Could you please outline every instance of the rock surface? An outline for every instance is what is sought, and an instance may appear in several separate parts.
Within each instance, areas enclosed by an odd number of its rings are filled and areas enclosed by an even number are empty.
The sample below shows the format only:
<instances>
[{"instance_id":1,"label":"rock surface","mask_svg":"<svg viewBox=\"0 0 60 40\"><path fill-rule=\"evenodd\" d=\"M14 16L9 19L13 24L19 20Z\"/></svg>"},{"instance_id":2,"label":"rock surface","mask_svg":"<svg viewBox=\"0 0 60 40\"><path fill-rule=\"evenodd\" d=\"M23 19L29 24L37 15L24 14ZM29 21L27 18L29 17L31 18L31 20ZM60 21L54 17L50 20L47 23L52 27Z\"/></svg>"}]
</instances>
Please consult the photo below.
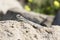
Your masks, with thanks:
<instances>
[{"instance_id":1,"label":"rock surface","mask_svg":"<svg viewBox=\"0 0 60 40\"><path fill-rule=\"evenodd\" d=\"M15 20L7 20L3 21L0 21L0 40L60 40L60 27L58 26L46 27L42 27L38 29L39 28L33 28L35 27L31 25L22 21L21 23L21 21L19 22Z\"/></svg>"},{"instance_id":2,"label":"rock surface","mask_svg":"<svg viewBox=\"0 0 60 40\"><path fill-rule=\"evenodd\" d=\"M59 26L52 26L50 27L51 24L53 20L53 17L51 18L51 17L49 17L47 15L42 15L42 14L35 14L35 12L28 12L26 11L21 7L21 5L17 2L17 0L6 0L4 1L4 0L0 0L2 2L0 3L0 40L60 40L60 27ZM10 5L7 5L10 4ZM16 5L16 4L18 4ZM3 5L4 4L4 5ZM18 5L18 6L17 5ZM1 12L2 11L2 12ZM7 13L6 13L7 12ZM6 14L5 13L6 13ZM4 15L3 14L4 14ZM48 17L48 18L47 17ZM48 27L47 27L48 26Z\"/></svg>"}]
</instances>

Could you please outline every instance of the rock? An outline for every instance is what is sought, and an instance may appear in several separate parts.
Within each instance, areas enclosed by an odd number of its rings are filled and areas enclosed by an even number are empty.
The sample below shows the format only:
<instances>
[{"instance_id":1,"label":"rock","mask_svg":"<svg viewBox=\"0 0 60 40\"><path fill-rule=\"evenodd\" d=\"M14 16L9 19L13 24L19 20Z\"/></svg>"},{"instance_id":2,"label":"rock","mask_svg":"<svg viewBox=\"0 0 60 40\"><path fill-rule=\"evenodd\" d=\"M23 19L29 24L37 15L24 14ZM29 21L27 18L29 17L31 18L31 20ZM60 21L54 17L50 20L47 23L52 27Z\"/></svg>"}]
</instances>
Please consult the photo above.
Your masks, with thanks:
<instances>
[{"instance_id":1,"label":"rock","mask_svg":"<svg viewBox=\"0 0 60 40\"><path fill-rule=\"evenodd\" d=\"M45 19L47 20L45 20L41 23L44 24L48 27L51 27L52 23L54 20L53 21L54 17L55 16L49 16Z\"/></svg>"},{"instance_id":2,"label":"rock","mask_svg":"<svg viewBox=\"0 0 60 40\"><path fill-rule=\"evenodd\" d=\"M0 40L60 40L60 27L59 26L52 26L51 28L50 26L53 19L53 17L51 18L51 17L49 17L48 15L42 15L42 14L35 14L35 12L28 12L23 9L22 7L20 7L21 5L20 6L17 0L8 0L7 1L6 0L4 1L4 0L0 0L1 1L0 3L2 3L0 5L1 8L0 8L1 10L0 10ZM47 25L48 27L46 27L41 25L41 22L42 22L42 24L44 24ZM4 3L5 5L2 5ZM18 17L16 17L18 15ZM21 15L20 17L19 15ZM10 4L10 5L7 5ZM46 21L45 21L46 18ZM16 5L16 4L18 4ZM12 2L12 3L11 3ZM18 5L18 6L17 5ZM2 12L1 12L2 11ZM7 12L7 13L6 12ZM4 15L3 15L4 14ZM48 18L47 17L48 17Z\"/></svg>"},{"instance_id":3,"label":"rock","mask_svg":"<svg viewBox=\"0 0 60 40\"><path fill-rule=\"evenodd\" d=\"M31 11L29 12L24 9L21 4L21 3L18 2L18 0L0 0L0 14L4 14L1 16L0 15L0 20L10 20L11 19L16 20L16 15L18 14L24 17L24 18L29 20L37 24L41 25L42 23L42 27L44 24L46 26L50 26L50 25L52 21L51 20L47 20L50 18L47 19L48 15L45 15L37 13ZM23 0L19 0L21 1ZM1 17L2 17L2 18L1 19ZM48 21L45 21L46 20Z\"/></svg>"},{"instance_id":4,"label":"rock","mask_svg":"<svg viewBox=\"0 0 60 40\"><path fill-rule=\"evenodd\" d=\"M31 25L22 21L21 23L21 21L19 22L15 20L7 20L3 21L0 21L0 40L60 40L60 27L58 26L47 27L43 27L38 29L36 29Z\"/></svg>"}]
</instances>

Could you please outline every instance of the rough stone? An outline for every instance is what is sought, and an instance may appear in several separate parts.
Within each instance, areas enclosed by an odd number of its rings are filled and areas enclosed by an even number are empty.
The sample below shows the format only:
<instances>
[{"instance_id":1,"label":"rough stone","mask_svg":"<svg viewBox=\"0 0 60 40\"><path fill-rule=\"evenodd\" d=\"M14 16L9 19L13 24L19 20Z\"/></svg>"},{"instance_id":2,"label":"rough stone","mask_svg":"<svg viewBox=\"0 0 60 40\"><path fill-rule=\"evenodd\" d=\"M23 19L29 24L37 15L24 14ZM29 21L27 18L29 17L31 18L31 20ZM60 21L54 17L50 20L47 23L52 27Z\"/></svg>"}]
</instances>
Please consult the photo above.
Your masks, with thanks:
<instances>
[{"instance_id":1,"label":"rough stone","mask_svg":"<svg viewBox=\"0 0 60 40\"><path fill-rule=\"evenodd\" d=\"M14 20L6 20L4 21L0 21L0 40L60 40L60 26L56 26L48 27L44 27L37 29L36 29L31 25L27 23L23 22L19 22Z\"/></svg>"}]
</instances>

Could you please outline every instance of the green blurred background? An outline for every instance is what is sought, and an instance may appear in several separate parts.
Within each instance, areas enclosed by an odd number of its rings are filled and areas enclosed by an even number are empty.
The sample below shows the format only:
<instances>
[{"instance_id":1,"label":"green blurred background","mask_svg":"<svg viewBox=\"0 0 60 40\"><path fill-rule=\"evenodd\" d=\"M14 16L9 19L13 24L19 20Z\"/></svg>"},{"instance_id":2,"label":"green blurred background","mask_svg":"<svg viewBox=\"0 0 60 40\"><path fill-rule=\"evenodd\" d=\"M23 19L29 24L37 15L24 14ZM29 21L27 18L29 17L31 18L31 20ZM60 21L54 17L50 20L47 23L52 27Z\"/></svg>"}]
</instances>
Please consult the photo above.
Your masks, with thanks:
<instances>
[{"instance_id":1,"label":"green blurred background","mask_svg":"<svg viewBox=\"0 0 60 40\"><path fill-rule=\"evenodd\" d=\"M25 4L26 3L24 6L25 10L30 11L32 11L45 14L48 15L54 15L57 9L58 11L60 8L60 0L25 0Z\"/></svg>"}]
</instances>

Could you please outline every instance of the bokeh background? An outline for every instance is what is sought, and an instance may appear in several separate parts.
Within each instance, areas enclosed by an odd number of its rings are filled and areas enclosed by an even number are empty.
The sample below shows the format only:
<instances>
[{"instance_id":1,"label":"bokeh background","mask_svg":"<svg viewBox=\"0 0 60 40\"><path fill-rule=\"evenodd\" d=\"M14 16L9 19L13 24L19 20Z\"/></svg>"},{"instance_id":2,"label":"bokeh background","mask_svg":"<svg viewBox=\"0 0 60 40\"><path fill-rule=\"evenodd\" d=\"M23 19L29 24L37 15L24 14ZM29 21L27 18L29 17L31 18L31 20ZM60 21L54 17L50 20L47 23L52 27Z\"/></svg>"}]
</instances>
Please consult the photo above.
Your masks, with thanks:
<instances>
[{"instance_id":1,"label":"bokeh background","mask_svg":"<svg viewBox=\"0 0 60 40\"><path fill-rule=\"evenodd\" d=\"M49 15L55 15L56 11L60 9L60 0L22 0L20 0L25 2L23 3L22 3L25 10L30 11L32 11L44 14Z\"/></svg>"}]
</instances>

